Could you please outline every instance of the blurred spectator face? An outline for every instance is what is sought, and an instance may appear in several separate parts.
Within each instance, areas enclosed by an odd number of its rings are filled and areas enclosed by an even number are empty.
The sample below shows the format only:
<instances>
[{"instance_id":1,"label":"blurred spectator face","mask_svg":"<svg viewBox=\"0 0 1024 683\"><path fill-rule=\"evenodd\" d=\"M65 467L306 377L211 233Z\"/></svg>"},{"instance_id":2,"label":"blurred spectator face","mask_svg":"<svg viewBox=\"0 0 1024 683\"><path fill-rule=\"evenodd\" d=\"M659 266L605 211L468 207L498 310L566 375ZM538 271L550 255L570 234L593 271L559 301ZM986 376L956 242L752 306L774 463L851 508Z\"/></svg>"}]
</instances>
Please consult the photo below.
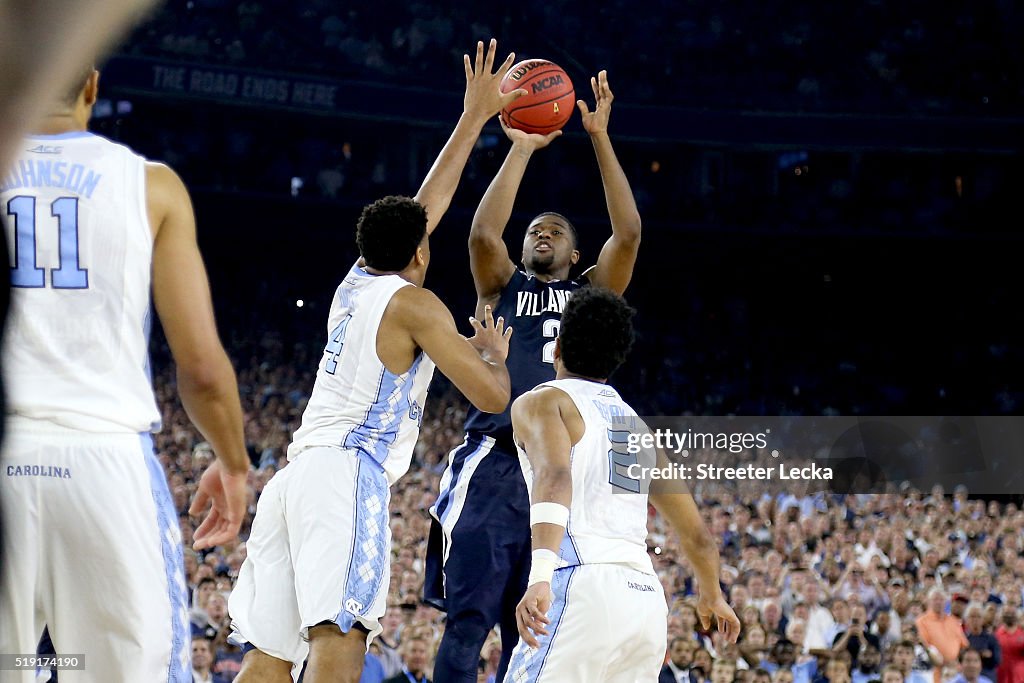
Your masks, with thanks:
<instances>
[{"instance_id":1,"label":"blurred spectator face","mask_svg":"<svg viewBox=\"0 0 1024 683\"><path fill-rule=\"evenodd\" d=\"M858 665L863 672L875 671L879 665L881 660L881 654L879 650L872 645L868 644L860 652L858 658Z\"/></svg>"},{"instance_id":2,"label":"blurred spectator face","mask_svg":"<svg viewBox=\"0 0 1024 683\"><path fill-rule=\"evenodd\" d=\"M808 580L805 585L803 591L803 595L804 601L810 605L815 606L819 604L819 590L817 582L812 580Z\"/></svg>"},{"instance_id":3,"label":"blurred spectator face","mask_svg":"<svg viewBox=\"0 0 1024 683\"><path fill-rule=\"evenodd\" d=\"M928 594L927 601L928 609L933 612L940 614L944 613L944 609L946 597L941 591L933 590Z\"/></svg>"},{"instance_id":4,"label":"blurred spectator face","mask_svg":"<svg viewBox=\"0 0 1024 683\"><path fill-rule=\"evenodd\" d=\"M806 622L809 617L809 606L805 602L800 602L793 606L793 618Z\"/></svg>"},{"instance_id":5,"label":"blurred spectator face","mask_svg":"<svg viewBox=\"0 0 1024 683\"><path fill-rule=\"evenodd\" d=\"M703 648L698 648L695 652L693 658L693 667L699 667L706 672L711 671L712 662L712 658L709 651Z\"/></svg>"},{"instance_id":6,"label":"blurred spectator face","mask_svg":"<svg viewBox=\"0 0 1024 683\"><path fill-rule=\"evenodd\" d=\"M849 623L850 617L850 611L848 603L844 600L840 599L835 599L831 607L831 611L833 618L837 624L845 624Z\"/></svg>"},{"instance_id":7,"label":"blurred spectator face","mask_svg":"<svg viewBox=\"0 0 1024 683\"><path fill-rule=\"evenodd\" d=\"M780 622L782 614L780 606L775 601L769 601L764 605L763 614L765 622L770 625L776 625Z\"/></svg>"},{"instance_id":8,"label":"blurred spectator face","mask_svg":"<svg viewBox=\"0 0 1024 683\"><path fill-rule=\"evenodd\" d=\"M192 640L192 664L195 669L200 670L208 669L212 663L212 659L211 646L209 640L202 638L197 638Z\"/></svg>"},{"instance_id":9,"label":"blurred spectator face","mask_svg":"<svg viewBox=\"0 0 1024 683\"><path fill-rule=\"evenodd\" d=\"M974 681L981 674L982 666L980 655L976 650L968 650L962 655L960 667L963 676L969 681Z\"/></svg>"},{"instance_id":10,"label":"blurred spectator face","mask_svg":"<svg viewBox=\"0 0 1024 683\"><path fill-rule=\"evenodd\" d=\"M415 638L406 642L404 650L403 657L406 666L412 674L418 676L425 672L428 663L429 657L427 642L421 638Z\"/></svg>"},{"instance_id":11,"label":"blurred spectator face","mask_svg":"<svg viewBox=\"0 0 1024 683\"><path fill-rule=\"evenodd\" d=\"M881 683L904 683L904 676L898 671L892 668L888 668L882 673Z\"/></svg>"},{"instance_id":12,"label":"blurred spectator face","mask_svg":"<svg viewBox=\"0 0 1024 683\"><path fill-rule=\"evenodd\" d=\"M751 683L772 683L770 674L768 672L761 670L756 670L753 675L750 679Z\"/></svg>"},{"instance_id":13,"label":"blurred spectator face","mask_svg":"<svg viewBox=\"0 0 1024 683\"><path fill-rule=\"evenodd\" d=\"M914 653L913 648L901 645L897 645L894 649L893 654L893 665L905 674L911 670L914 659Z\"/></svg>"},{"instance_id":14,"label":"blurred spectator face","mask_svg":"<svg viewBox=\"0 0 1024 683\"><path fill-rule=\"evenodd\" d=\"M384 618L382 620L383 633L390 634L397 630L402 620L400 607L393 605L387 608Z\"/></svg>"},{"instance_id":15,"label":"blurred spectator face","mask_svg":"<svg viewBox=\"0 0 1024 683\"><path fill-rule=\"evenodd\" d=\"M828 679L829 683L850 683L850 675L845 662L839 659L833 659L828 662L826 670L826 675Z\"/></svg>"},{"instance_id":16,"label":"blurred spectator face","mask_svg":"<svg viewBox=\"0 0 1024 683\"><path fill-rule=\"evenodd\" d=\"M695 631L698 620L695 608L691 605L685 604L680 610L679 616L681 621L681 626L684 634L688 634Z\"/></svg>"},{"instance_id":17,"label":"blurred spectator face","mask_svg":"<svg viewBox=\"0 0 1024 683\"><path fill-rule=\"evenodd\" d=\"M745 639L745 642L756 648L764 648L766 643L766 634L763 628L759 626L754 626L747 631Z\"/></svg>"},{"instance_id":18,"label":"blurred spectator face","mask_svg":"<svg viewBox=\"0 0 1024 683\"><path fill-rule=\"evenodd\" d=\"M1003 608L1002 618L1003 624L1012 629L1017 623L1018 616L1015 610L1007 608Z\"/></svg>"},{"instance_id":19,"label":"blurred spectator face","mask_svg":"<svg viewBox=\"0 0 1024 683\"><path fill-rule=\"evenodd\" d=\"M782 667L791 666L794 662L796 657L796 653L794 644L790 642L780 642L775 645L772 652L772 656L776 664Z\"/></svg>"},{"instance_id":20,"label":"blurred spectator face","mask_svg":"<svg viewBox=\"0 0 1024 683\"><path fill-rule=\"evenodd\" d=\"M694 655L697 647L695 642L686 638L681 638L673 641L670 652L670 657L673 663L678 667L682 669L688 669L694 660Z\"/></svg>"},{"instance_id":21,"label":"blurred spectator face","mask_svg":"<svg viewBox=\"0 0 1024 683\"><path fill-rule=\"evenodd\" d=\"M203 580L198 587L196 601L198 607L205 609L210 596L216 592L216 583L213 579L208 581Z\"/></svg>"},{"instance_id":22,"label":"blurred spectator face","mask_svg":"<svg viewBox=\"0 0 1024 683\"><path fill-rule=\"evenodd\" d=\"M795 619L787 625L786 632L786 638L794 643L802 649L803 643L806 636L806 624L805 620Z\"/></svg>"},{"instance_id":23,"label":"blurred spectator face","mask_svg":"<svg viewBox=\"0 0 1024 683\"><path fill-rule=\"evenodd\" d=\"M218 625L222 623L227 615L227 603L223 596L219 592L214 592L208 599L206 605L206 611L212 622L214 622Z\"/></svg>"},{"instance_id":24,"label":"blurred spectator face","mask_svg":"<svg viewBox=\"0 0 1024 683\"><path fill-rule=\"evenodd\" d=\"M789 669L778 669L775 673L771 683L794 683L794 677L792 671Z\"/></svg>"},{"instance_id":25,"label":"blurred spectator face","mask_svg":"<svg viewBox=\"0 0 1024 683\"><path fill-rule=\"evenodd\" d=\"M737 583L732 586L730 598L731 597L732 606L737 610L742 610L749 600L750 595L745 585L741 583Z\"/></svg>"},{"instance_id":26,"label":"blurred spectator face","mask_svg":"<svg viewBox=\"0 0 1024 683\"><path fill-rule=\"evenodd\" d=\"M736 672L736 666L734 662L727 660L719 659L714 661L711 671L711 683L733 683Z\"/></svg>"},{"instance_id":27,"label":"blurred spectator face","mask_svg":"<svg viewBox=\"0 0 1024 683\"><path fill-rule=\"evenodd\" d=\"M751 576L748 585L751 599L760 599L764 597L765 591L765 583L764 578L761 574L756 574Z\"/></svg>"},{"instance_id":28,"label":"blurred spectator face","mask_svg":"<svg viewBox=\"0 0 1024 683\"><path fill-rule=\"evenodd\" d=\"M760 623L760 613L757 607L751 604L749 604L742 609L742 622L745 627L751 627Z\"/></svg>"},{"instance_id":29,"label":"blurred spectator face","mask_svg":"<svg viewBox=\"0 0 1024 683\"><path fill-rule=\"evenodd\" d=\"M855 604L850 608L849 612L851 620L851 623L856 623L862 626L865 626L867 622L866 611L863 605L859 604Z\"/></svg>"}]
</instances>

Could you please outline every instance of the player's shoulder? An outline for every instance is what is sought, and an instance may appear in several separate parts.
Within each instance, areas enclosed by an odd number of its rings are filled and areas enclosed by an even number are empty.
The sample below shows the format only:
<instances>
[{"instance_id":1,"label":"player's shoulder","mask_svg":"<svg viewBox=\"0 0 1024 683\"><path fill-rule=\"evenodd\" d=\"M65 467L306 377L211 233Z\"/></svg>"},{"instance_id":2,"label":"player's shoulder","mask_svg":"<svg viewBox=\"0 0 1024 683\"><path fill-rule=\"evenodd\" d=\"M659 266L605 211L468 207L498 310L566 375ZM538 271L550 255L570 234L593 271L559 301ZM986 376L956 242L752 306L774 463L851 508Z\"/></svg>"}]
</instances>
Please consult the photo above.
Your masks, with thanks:
<instances>
[{"instance_id":1,"label":"player's shoulder","mask_svg":"<svg viewBox=\"0 0 1024 683\"><path fill-rule=\"evenodd\" d=\"M436 294L427 289L410 284L401 287L393 293L385 314L413 326L421 326L431 324L443 312L447 313L447 309Z\"/></svg>"},{"instance_id":2,"label":"player's shoulder","mask_svg":"<svg viewBox=\"0 0 1024 683\"><path fill-rule=\"evenodd\" d=\"M520 395L513 403L513 410L518 410L523 413L530 414L536 414L560 409L572 403L572 398L564 389L548 384L542 384Z\"/></svg>"}]
</instances>

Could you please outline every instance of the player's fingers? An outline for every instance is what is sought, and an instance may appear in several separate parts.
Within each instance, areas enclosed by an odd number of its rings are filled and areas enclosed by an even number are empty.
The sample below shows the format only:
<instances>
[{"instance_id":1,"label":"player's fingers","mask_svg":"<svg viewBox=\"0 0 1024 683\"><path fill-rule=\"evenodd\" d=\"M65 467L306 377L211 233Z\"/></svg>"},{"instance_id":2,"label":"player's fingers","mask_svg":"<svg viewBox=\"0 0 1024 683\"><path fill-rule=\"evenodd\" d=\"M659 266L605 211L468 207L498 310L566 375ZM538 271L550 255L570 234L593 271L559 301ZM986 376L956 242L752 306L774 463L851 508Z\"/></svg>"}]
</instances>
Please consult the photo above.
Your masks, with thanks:
<instances>
[{"instance_id":1,"label":"player's fingers","mask_svg":"<svg viewBox=\"0 0 1024 683\"><path fill-rule=\"evenodd\" d=\"M590 81L591 85L595 98L599 102L600 100L600 92L597 80L595 77L591 77Z\"/></svg>"},{"instance_id":2,"label":"player's fingers","mask_svg":"<svg viewBox=\"0 0 1024 683\"><path fill-rule=\"evenodd\" d=\"M711 625L710 614L705 612L698 612L698 615L702 629L702 630L707 631L709 630Z\"/></svg>"},{"instance_id":3,"label":"player's fingers","mask_svg":"<svg viewBox=\"0 0 1024 683\"><path fill-rule=\"evenodd\" d=\"M483 41L478 41L475 61L474 74L479 75L482 71L484 59L484 45Z\"/></svg>"},{"instance_id":4,"label":"player's fingers","mask_svg":"<svg viewBox=\"0 0 1024 683\"><path fill-rule=\"evenodd\" d=\"M504 320L503 316L499 316L499 317L495 325L495 331L500 335L504 335Z\"/></svg>"},{"instance_id":5,"label":"player's fingers","mask_svg":"<svg viewBox=\"0 0 1024 683\"><path fill-rule=\"evenodd\" d=\"M193 534L194 542L194 548L200 550L211 546L207 538L212 530L215 528L219 521L219 514L214 509L203 521Z\"/></svg>"},{"instance_id":6,"label":"player's fingers","mask_svg":"<svg viewBox=\"0 0 1024 683\"><path fill-rule=\"evenodd\" d=\"M496 39L492 38L489 42L485 60L485 73L489 75L493 74L493 67L497 46Z\"/></svg>"},{"instance_id":7,"label":"player's fingers","mask_svg":"<svg viewBox=\"0 0 1024 683\"><path fill-rule=\"evenodd\" d=\"M464 67L467 80L468 81L472 80L473 76L473 71L471 62L470 58L468 54L464 54Z\"/></svg>"},{"instance_id":8,"label":"player's fingers","mask_svg":"<svg viewBox=\"0 0 1024 683\"><path fill-rule=\"evenodd\" d=\"M200 488L197 492L189 508L188 512L190 516L197 516L205 510L210 498L206 492Z\"/></svg>"},{"instance_id":9,"label":"player's fingers","mask_svg":"<svg viewBox=\"0 0 1024 683\"><path fill-rule=\"evenodd\" d=\"M598 79L598 83L603 97L607 99L612 99L612 94L608 82L606 69L599 72Z\"/></svg>"},{"instance_id":10,"label":"player's fingers","mask_svg":"<svg viewBox=\"0 0 1024 683\"><path fill-rule=\"evenodd\" d=\"M562 130L557 130L550 133L545 136L546 144L548 144L556 138L562 135Z\"/></svg>"},{"instance_id":11,"label":"player's fingers","mask_svg":"<svg viewBox=\"0 0 1024 683\"><path fill-rule=\"evenodd\" d=\"M494 328L494 322L492 310L491 305L486 305L484 311L484 317L485 315L484 326L488 329Z\"/></svg>"},{"instance_id":12,"label":"player's fingers","mask_svg":"<svg viewBox=\"0 0 1024 683\"><path fill-rule=\"evenodd\" d=\"M502 76L507 73L511 66L514 62L515 57L515 53L511 52L506 58L496 73Z\"/></svg>"},{"instance_id":13,"label":"player's fingers","mask_svg":"<svg viewBox=\"0 0 1024 683\"><path fill-rule=\"evenodd\" d=\"M482 324L476 318L471 316L469 319L470 323L474 330L474 332L480 332L483 328Z\"/></svg>"},{"instance_id":14,"label":"player's fingers","mask_svg":"<svg viewBox=\"0 0 1024 683\"><path fill-rule=\"evenodd\" d=\"M578 100L577 105L581 113L581 115L585 116L589 115L590 111L588 105L582 100Z\"/></svg>"},{"instance_id":15,"label":"player's fingers","mask_svg":"<svg viewBox=\"0 0 1024 683\"><path fill-rule=\"evenodd\" d=\"M504 336L503 334L503 339L507 342L509 341L511 337L513 332L513 329L510 325L505 331Z\"/></svg>"},{"instance_id":16,"label":"player's fingers","mask_svg":"<svg viewBox=\"0 0 1024 683\"><path fill-rule=\"evenodd\" d=\"M529 93L524 89L519 89L503 94L501 97L501 102L503 108L520 97L521 97Z\"/></svg>"}]
</instances>

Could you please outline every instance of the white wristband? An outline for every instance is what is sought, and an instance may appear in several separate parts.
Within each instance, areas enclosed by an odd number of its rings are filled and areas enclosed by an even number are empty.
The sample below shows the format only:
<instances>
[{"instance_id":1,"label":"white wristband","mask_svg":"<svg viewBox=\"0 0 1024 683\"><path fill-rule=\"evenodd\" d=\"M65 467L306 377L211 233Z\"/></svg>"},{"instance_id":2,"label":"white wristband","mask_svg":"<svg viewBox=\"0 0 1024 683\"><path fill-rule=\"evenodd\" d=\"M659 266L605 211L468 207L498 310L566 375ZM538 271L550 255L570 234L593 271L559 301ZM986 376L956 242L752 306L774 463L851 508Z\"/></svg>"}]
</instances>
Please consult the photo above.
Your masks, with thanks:
<instances>
[{"instance_id":1,"label":"white wristband","mask_svg":"<svg viewBox=\"0 0 1024 683\"><path fill-rule=\"evenodd\" d=\"M530 523L531 527L538 523L549 523L564 527L567 527L569 515L569 510L566 506L552 502L540 502L532 505L530 509Z\"/></svg>"},{"instance_id":2,"label":"white wristband","mask_svg":"<svg viewBox=\"0 0 1024 683\"><path fill-rule=\"evenodd\" d=\"M546 582L551 583L555 569L557 569L560 563L560 559L559 555L548 549L540 549L532 551L532 557L531 568L528 580L528 586L541 582Z\"/></svg>"}]
</instances>

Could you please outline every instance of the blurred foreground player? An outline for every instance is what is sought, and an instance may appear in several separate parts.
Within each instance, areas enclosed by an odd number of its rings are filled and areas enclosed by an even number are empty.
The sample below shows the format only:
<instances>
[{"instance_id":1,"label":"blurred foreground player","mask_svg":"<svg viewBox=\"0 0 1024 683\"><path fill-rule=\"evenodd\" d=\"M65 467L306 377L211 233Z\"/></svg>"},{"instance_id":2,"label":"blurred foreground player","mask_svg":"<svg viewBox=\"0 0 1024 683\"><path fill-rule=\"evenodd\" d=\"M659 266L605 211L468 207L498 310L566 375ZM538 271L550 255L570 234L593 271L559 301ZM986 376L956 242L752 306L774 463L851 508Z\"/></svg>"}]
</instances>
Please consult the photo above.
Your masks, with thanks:
<instances>
[{"instance_id":1,"label":"blurred foreground player","mask_svg":"<svg viewBox=\"0 0 1024 683\"><path fill-rule=\"evenodd\" d=\"M220 458L202 476L192 512L197 513L212 499L213 509L194 534L197 549L224 543L236 537L245 509L246 456L236 378L217 334L204 266L196 242L195 225L188 194L180 179L165 165L150 163L127 148L86 131L98 88L98 72L88 67L20 148L19 156L0 182L0 213L12 250L12 312L3 349L8 387L8 435L2 451L6 565L0 590L0 652L33 653L46 623L57 653L86 654L88 673L64 672L61 680L186 680L189 670L189 623L178 517L149 434L161 425L147 367L151 293L178 368L178 388L188 414ZM1 672L0 681L32 680L33 672Z\"/></svg>"},{"instance_id":2,"label":"blurred foreground player","mask_svg":"<svg viewBox=\"0 0 1024 683\"><path fill-rule=\"evenodd\" d=\"M521 257L524 270L519 270L510 258L502 234L510 218L518 190L532 153L550 143L559 133L543 136L505 128L513 146L484 196L475 214L469 240L471 268L477 293L477 316L487 304L515 328L508 359L513 398L554 377L553 352L563 307L570 293L589 283L622 293L630 282L640 240L641 221L630 187L613 149L607 130L613 97L604 70L592 82L597 105L592 113L582 99L578 104L600 168L612 231L594 266L577 279L569 280L570 269L580 258L575 230L566 218L556 213L542 213L532 220L526 232ZM478 658L487 636L496 623L501 625L503 652L497 675L503 676L517 638L514 607L525 589L530 560L528 498L513 441L509 410L493 416L469 409L465 441L452 452L441 482L439 499L430 511L433 517L426 563L425 601L447 612L446 628L435 665L435 677L440 681L475 682Z\"/></svg>"},{"instance_id":3,"label":"blurred foreground player","mask_svg":"<svg viewBox=\"0 0 1024 683\"><path fill-rule=\"evenodd\" d=\"M629 458L626 436L643 428L635 412L606 381L624 360L633 341L632 310L618 294L590 287L573 294L565 308L554 352L556 378L517 398L512 408L513 429L531 499L532 564L526 592L515 611L521 641L516 647L505 679L506 683L548 682L567 683L633 682L656 681L666 652L667 608L665 595L646 549L648 496L641 492L640 481L629 477L622 461ZM719 587L719 553L690 494L651 489L650 500L680 535L683 548L695 572L700 592L697 611L704 629L710 627L712 615L730 643L737 640L740 624Z\"/></svg>"},{"instance_id":4,"label":"blurred foreground player","mask_svg":"<svg viewBox=\"0 0 1024 683\"><path fill-rule=\"evenodd\" d=\"M356 229L361 258L338 287L328 319L328 340L301 424L288 450L289 465L270 480L259 500L244 563L230 601L234 641L255 648L246 653L237 683L285 681L298 674L308 654L305 683L358 682L369 643L383 631L379 621L386 611L390 569L389 489L408 469L421 424L426 391L436 364L480 411L502 412L509 401L511 386L505 363L511 330L505 331L500 318L495 324L488 306L469 341L459 334L450 312L434 294L422 287L430 257L429 237L448 207L470 153L484 124L522 91L501 95L497 86L514 55L493 75L496 42L492 40L485 59L483 42L478 45L474 64L465 56L466 90L463 116L414 198L386 197L365 208Z\"/></svg>"}]
</instances>

